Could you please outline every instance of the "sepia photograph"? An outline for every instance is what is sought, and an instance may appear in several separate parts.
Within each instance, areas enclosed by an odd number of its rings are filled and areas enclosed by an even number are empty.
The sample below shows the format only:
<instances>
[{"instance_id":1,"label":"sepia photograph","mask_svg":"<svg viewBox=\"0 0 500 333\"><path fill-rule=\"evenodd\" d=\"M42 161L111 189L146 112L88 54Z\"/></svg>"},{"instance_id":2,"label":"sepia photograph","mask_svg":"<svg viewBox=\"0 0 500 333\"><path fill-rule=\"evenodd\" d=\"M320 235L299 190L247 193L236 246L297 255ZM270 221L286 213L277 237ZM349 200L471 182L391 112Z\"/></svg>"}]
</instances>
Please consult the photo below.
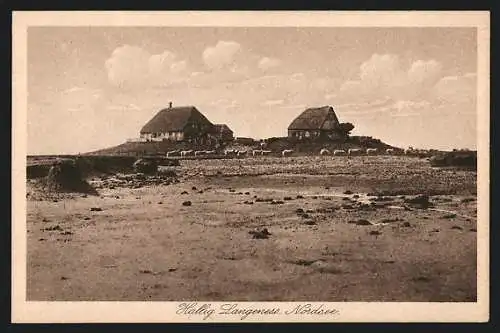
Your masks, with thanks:
<instances>
[{"instance_id":1,"label":"sepia photograph","mask_svg":"<svg viewBox=\"0 0 500 333\"><path fill-rule=\"evenodd\" d=\"M461 319L458 306L467 306L473 320L488 319L489 13L355 13L353 18L343 13L215 13L59 13L43 12L14 14L13 39L14 172L17 211L13 216L13 298L25 305L16 317L28 320L27 304L44 309L87 305L94 321L106 315L126 321L140 313L155 321L291 320L296 321L373 320L373 316L411 321L416 312L403 313L403 304L426 307L431 318L445 312L431 306L449 306L449 318ZM382 306L372 316L363 316L364 303ZM137 306L131 316L109 305ZM164 304L171 310L143 310Z\"/></svg>"}]
</instances>

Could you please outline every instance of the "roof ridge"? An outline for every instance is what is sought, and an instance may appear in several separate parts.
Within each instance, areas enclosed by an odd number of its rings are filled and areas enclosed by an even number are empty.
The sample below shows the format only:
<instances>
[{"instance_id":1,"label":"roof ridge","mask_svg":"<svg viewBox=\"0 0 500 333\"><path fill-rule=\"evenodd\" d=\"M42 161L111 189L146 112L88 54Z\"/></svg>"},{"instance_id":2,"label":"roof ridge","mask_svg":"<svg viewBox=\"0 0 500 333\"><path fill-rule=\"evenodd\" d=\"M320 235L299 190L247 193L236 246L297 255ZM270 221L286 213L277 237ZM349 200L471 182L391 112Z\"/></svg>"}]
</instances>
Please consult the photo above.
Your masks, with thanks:
<instances>
[{"instance_id":1,"label":"roof ridge","mask_svg":"<svg viewBox=\"0 0 500 333\"><path fill-rule=\"evenodd\" d=\"M319 107L309 107L306 109L292 121L288 127L289 130L321 129L326 125L329 114L333 113L334 117L333 121L338 124L339 122L338 118L332 105L324 105Z\"/></svg>"},{"instance_id":2,"label":"roof ridge","mask_svg":"<svg viewBox=\"0 0 500 333\"><path fill-rule=\"evenodd\" d=\"M193 105L189 105L187 106L181 106L169 107L161 109L144 125L140 131L140 133L149 133L157 131L177 131L182 129L189 120L197 113L205 120L202 121L212 123Z\"/></svg>"},{"instance_id":3,"label":"roof ridge","mask_svg":"<svg viewBox=\"0 0 500 333\"><path fill-rule=\"evenodd\" d=\"M166 107L159 110L162 110L160 111L167 110L184 109L198 109L193 105L181 105L179 106Z\"/></svg>"}]
</instances>

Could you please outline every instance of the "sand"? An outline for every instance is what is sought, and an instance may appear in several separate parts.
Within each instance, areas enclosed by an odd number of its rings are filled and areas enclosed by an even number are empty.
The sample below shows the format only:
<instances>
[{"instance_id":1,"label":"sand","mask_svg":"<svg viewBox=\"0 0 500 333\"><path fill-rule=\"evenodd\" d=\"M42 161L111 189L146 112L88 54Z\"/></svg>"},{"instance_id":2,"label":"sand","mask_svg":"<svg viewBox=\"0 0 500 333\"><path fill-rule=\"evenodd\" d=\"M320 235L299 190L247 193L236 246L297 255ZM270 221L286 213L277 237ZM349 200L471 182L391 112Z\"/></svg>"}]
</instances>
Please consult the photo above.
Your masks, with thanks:
<instances>
[{"instance_id":1,"label":"sand","mask_svg":"<svg viewBox=\"0 0 500 333\"><path fill-rule=\"evenodd\" d=\"M27 225L28 233L28 269L27 300L96 301L179 301L188 300L213 301L426 301L474 302L476 298L476 171L431 168L427 160L400 156L351 157L261 157L230 160L185 160L177 168L179 182L159 186L99 188L99 196L76 195L55 201L28 197ZM417 194L429 194L433 209L419 209L405 204L405 197ZM263 239L254 238L250 232L267 228L271 235ZM375 200L372 194L383 194ZM192 201L190 206L182 205L186 201Z\"/></svg>"}]
</instances>

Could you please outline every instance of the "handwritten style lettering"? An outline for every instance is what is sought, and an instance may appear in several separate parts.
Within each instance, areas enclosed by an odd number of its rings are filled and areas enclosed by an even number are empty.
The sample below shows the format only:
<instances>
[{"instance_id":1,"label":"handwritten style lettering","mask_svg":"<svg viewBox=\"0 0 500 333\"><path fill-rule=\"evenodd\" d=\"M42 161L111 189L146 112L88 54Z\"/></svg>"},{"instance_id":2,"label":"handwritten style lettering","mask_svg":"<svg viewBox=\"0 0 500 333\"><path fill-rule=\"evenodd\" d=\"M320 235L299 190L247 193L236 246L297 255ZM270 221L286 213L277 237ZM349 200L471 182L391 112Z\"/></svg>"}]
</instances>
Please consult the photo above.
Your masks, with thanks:
<instances>
[{"instance_id":1,"label":"handwritten style lettering","mask_svg":"<svg viewBox=\"0 0 500 333\"><path fill-rule=\"evenodd\" d=\"M186 315L199 315L203 316L204 321L205 320L207 319L215 313L215 309L211 309L211 304L207 304L197 305L199 304L195 302L193 303L182 303L178 306L178 310L176 312L177 314Z\"/></svg>"},{"instance_id":2,"label":"handwritten style lettering","mask_svg":"<svg viewBox=\"0 0 500 333\"><path fill-rule=\"evenodd\" d=\"M329 309L324 307L324 304L320 304L319 306L313 307L310 303L302 305L298 305L292 309L284 312L288 315L294 314L303 315L336 315L340 312L336 309Z\"/></svg>"},{"instance_id":3,"label":"handwritten style lettering","mask_svg":"<svg viewBox=\"0 0 500 333\"><path fill-rule=\"evenodd\" d=\"M260 309L252 308L239 308L237 304L233 303L233 304L229 303L221 305L219 314L228 315L240 315L242 320L246 319L248 316L257 314L264 315L274 315L280 313L280 308L264 308Z\"/></svg>"},{"instance_id":4,"label":"handwritten style lettering","mask_svg":"<svg viewBox=\"0 0 500 333\"><path fill-rule=\"evenodd\" d=\"M201 316L204 321L217 315L226 316L238 316L240 320L244 320L254 315L267 316L278 315L282 314L287 315L305 315L328 316L339 315L339 310L333 308L329 308L324 304L314 305L309 303L297 305L284 311L281 307L267 308L243 307L236 303L225 303L214 307L209 303L185 302L178 305L176 313L179 315L192 316Z\"/></svg>"}]
</instances>

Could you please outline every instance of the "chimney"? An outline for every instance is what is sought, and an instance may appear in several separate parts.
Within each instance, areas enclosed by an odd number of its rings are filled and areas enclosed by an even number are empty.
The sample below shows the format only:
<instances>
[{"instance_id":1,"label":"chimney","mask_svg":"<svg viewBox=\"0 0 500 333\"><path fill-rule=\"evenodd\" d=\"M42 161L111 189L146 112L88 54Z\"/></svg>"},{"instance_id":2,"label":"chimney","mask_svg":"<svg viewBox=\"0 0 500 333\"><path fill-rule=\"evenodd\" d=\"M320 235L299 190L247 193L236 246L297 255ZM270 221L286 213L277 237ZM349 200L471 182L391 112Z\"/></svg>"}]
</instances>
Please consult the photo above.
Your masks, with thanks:
<instances>
[{"instance_id":1,"label":"chimney","mask_svg":"<svg viewBox=\"0 0 500 333\"><path fill-rule=\"evenodd\" d=\"M169 108L172 108L172 102L169 102Z\"/></svg>"}]
</instances>

